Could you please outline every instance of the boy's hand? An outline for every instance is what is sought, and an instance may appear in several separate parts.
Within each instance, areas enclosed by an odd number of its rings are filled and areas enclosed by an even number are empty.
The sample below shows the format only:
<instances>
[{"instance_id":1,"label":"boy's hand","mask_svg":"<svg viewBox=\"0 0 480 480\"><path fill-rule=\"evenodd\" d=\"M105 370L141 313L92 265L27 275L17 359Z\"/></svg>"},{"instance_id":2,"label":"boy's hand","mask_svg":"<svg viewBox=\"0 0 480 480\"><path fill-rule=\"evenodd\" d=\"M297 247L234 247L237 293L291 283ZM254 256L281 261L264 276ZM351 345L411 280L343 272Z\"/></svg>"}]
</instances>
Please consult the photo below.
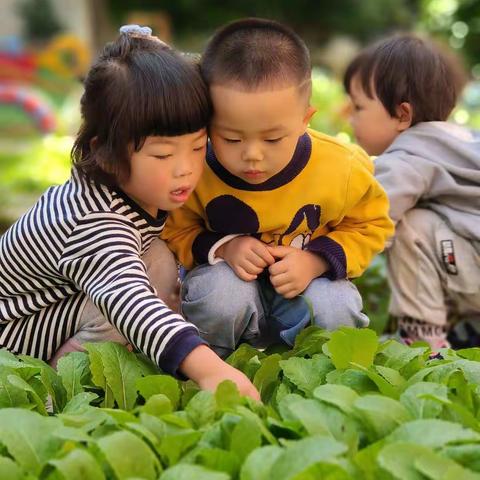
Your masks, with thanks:
<instances>
[{"instance_id":1,"label":"boy's hand","mask_svg":"<svg viewBox=\"0 0 480 480\"><path fill-rule=\"evenodd\" d=\"M277 260L274 264L269 267L270 280L276 292L285 298L290 299L302 293L308 286L312 280L320 276L328 270L329 266L327 262L320 256L314 253L296 248L287 246L276 246L274 247L267 247L270 252Z\"/></svg>"},{"instance_id":2,"label":"boy's hand","mask_svg":"<svg viewBox=\"0 0 480 480\"><path fill-rule=\"evenodd\" d=\"M223 258L234 271L239 278L245 281L254 281L260 273L268 266L273 264L275 260L265 244L259 240L250 236L239 236L220 246L216 253L217 256Z\"/></svg>"},{"instance_id":3,"label":"boy's hand","mask_svg":"<svg viewBox=\"0 0 480 480\"><path fill-rule=\"evenodd\" d=\"M210 348L205 345L200 345L187 355L181 364L179 369L185 375L197 383L202 389L214 391L220 383L226 380L230 380L235 383L241 395L248 396L260 402L260 396L258 391L246 376L241 372L220 359Z\"/></svg>"}]
</instances>

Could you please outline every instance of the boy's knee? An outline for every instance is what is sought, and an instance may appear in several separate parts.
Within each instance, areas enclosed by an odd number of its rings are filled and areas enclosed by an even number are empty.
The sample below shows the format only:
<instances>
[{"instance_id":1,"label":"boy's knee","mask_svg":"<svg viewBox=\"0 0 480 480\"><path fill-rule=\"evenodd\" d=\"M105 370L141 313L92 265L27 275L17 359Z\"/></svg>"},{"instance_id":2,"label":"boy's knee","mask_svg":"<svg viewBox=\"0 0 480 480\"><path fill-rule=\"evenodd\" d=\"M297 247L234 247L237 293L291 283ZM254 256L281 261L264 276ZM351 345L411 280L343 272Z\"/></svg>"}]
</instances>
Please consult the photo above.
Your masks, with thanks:
<instances>
[{"instance_id":1,"label":"boy's knee","mask_svg":"<svg viewBox=\"0 0 480 480\"><path fill-rule=\"evenodd\" d=\"M222 322L235 321L236 318L245 316L245 312L258 295L256 282L245 282L239 278L225 261L214 265L202 265L189 273L184 281L181 289L182 305L182 310L188 320L197 323L195 318L202 318L209 316L218 323Z\"/></svg>"},{"instance_id":2,"label":"boy's knee","mask_svg":"<svg viewBox=\"0 0 480 480\"><path fill-rule=\"evenodd\" d=\"M369 320L367 316L362 312L363 304L362 299L355 285L347 280L340 280L332 281L325 278L318 278L312 282L303 295L311 302L314 314L314 318L315 324L325 329L332 330L341 326L364 327L368 326Z\"/></svg>"},{"instance_id":3,"label":"boy's knee","mask_svg":"<svg viewBox=\"0 0 480 480\"><path fill-rule=\"evenodd\" d=\"M193 302L208 298L209 303L215 302L223 304L228 303L233 304L239 297L243 297L242 293L251 291L251 285L240 279L228 265L225 261L214 265L203 265L196 268L187 275L183 283L181 291L182 300L188 302ZM235 291L239 295L233 295Z\"/></svg>"}]
</instances>

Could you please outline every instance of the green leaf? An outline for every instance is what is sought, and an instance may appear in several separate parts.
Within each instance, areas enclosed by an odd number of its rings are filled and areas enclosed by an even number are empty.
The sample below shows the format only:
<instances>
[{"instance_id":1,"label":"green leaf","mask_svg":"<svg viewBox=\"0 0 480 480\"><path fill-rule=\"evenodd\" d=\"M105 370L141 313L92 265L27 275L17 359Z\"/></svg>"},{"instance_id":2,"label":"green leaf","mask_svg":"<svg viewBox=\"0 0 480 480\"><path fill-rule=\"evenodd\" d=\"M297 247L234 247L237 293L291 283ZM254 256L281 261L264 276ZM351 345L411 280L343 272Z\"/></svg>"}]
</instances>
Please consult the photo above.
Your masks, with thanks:
<instances>
[{"instance_id":1,"label":"green leaf","mask_svg":"<svg viewBox=\"0 0 480 480\"><path fill-rule=\"evenodd\" d=\"M343 385L327 384L317 387L313 392L314 398L337 407L346 414L352 414L354 402L358 399L358 394L352 389Z\"/></svg>"},{"instance_id":2,"label":"green leaf","mask_svg":"<svg viewBox=\"0 0 480 480\"><path fill-rule=\"evenodd\" d=\"M25 477L20 468L14 461L9 458L5 457L0 457L0 478L7 480L23 480Z\"/></svg>"},{"instance_id":3,"label":"green leaf","mask_svg":"<svg viewBox=\"0 0 480 480\"><path fill-rule=\"evenodd\" d=\"M356 451L358 440L358 434L356 424L352 418L344 414L336 408L330 405L319 402L315 400L296 398L293 395L287 405L282 405L282 411L287 408L294 417L298 419L309 435L328 435L347 445L352 452Z\"/></svg>"},{"instance_id":4,"label":"green leaf","mask_svg":"<svg viewBox=\"0 0 480 480\"><path fill-rule=\"evenodd\" d=\"M258 350L246 343L242 343L226 360L227 363L236 368L244 372L245 368L247 364L252 358L256 357L259 359L265 358L265 356L262 352Z\"/></svg>"},{"instance_id":5,"label":"green leaf","mask_svg":"<svg viewBox=\"0 0 480 480\"><path fill-rule=\"evenodd\" d=\"M240 464L238 457L234 452L227 451L219 448L203 447L198 452L195 457L197 463L211 470L224 472L234 478L237 476Z\"/></svg>"},{"instance_id":6,"label":"green leaf","mask_svg":"<svg viewBox=\"0 0 480 480\"><path fill-rule=\"evenodd\" d=\"M375 365L368 368L363 367L362 365L353 363L352 364L364 372L377 387L380 392L384 395L388 397L394 398L398 398L400 394L400 388L394 386L375 370Z\"/></svg>"},{"instance_id":7,"label":"green leaf","mask_svg":"<svg viewBox=\"0 0 480 480\"><path fill-rule=\"evenodd\" d=\"M350 367L351 363L355 363L367 368L373 364L373 360L378 347L378 339L376 334L373 330L367 329L359 329L347 327L342 327L332 333L331 338L326 344L333 363L337 369L346 369Z\"/></svg>"},{"instance_id":8,"label":"green leaf","mask_svg":"<svg viewBox=\"0 0 480 480\"><path fill-rule=\"evenodd\" d=\"M446 407L443 414L444 419L453 421L478 432L480 432L480 424L477 418L465 407L461 403L453 394L450 397L456 401L432 395L426 395L427 399L438 402L440 405L444 405Z\"/></svg>"},{"instance_id":9,"label":"green leaf","mask_svg":"<svg viewBox=\"0 0 480 480\"><path fill-rule=\"evenodd\" d=\"M241 397L238 390L236 384L229 380L225 380L218 385L215 394L215 398L216 404L219 409L229 409L233 408L241 403Z\"/></svg>"},{"instance_id":10,"label":"green leaf","mask_svg":"<svg viewBox=\"0 0 480 480\"><path fill-rule=\"evenodd\" d=\"M16 386L8 380L9 377L15 374L15 370L8 367L1 367L0 372L0 408L19 407L26 407L29 403L29 401L27 393L23 387L23 383L21 386Z\"/></svg>"},{"instance_id":11,"label":"green leaf","mask_svg":"<svg viewBox=\"0 0 480 480\"><path fill-rule=\"evenodd\" d=\"M208 391L200 391L190 400L185 409L195 427L200 428L213 422L215 416L217 405L214 394Z\"/></svg>"},{"instance_id":12,"label":"green leaf","mask_svg":"<svg viewBox=\"0 0 480 480\"><path fill-rule=\"evenodd\" d=\"M161 466L156 457L144 441L132 433L125 431L119 431L101 438L97 440L97 444L114 472L119 479L126 479L130 477L139 477L153 480L157 478L161 470Z\"/></svg>"},{"instance_id":13,"label":"green leaf","mask_svg":"<svg viewBox=\"0 0 480 480\"><path fill-rule=\"evenodd\" d=\"M379 479L386 480L391 480L396 478L383 468L381 468L377 461L377 458L381 450L384 448L385 443L384 439L379 441L371 444L359 451L354 458L354 464L358 467L362 475L358 477L367 480L375 480Z\"/></svg>"},{"instance_id":14,"label":"green leaf","mask_svg":"<svg viewBox=\"0 0 480 480\"><path fill-rule=\"evenodd\" d=\"M248 361L243 369L243 371L247 377L252 381L255 376L255 375L262 365L260 360L258 356L256 355L253 357L249 359L251 360Z\"/></svg>"},{"instance_id":15,"label":"green leaf","mask_svg":"<svg viewBox=\"0 0 480 480\"><path fill-rule=\"evenodd\" d=\"M364 371L362 371L351 369L344 370L334 370L327 375L326 378L327 383L334 384L343 385L352 389L359 394L371 393L378 392L378 388L374 382L369 377Z\"/></svg>"},{"instance_id":16,"label":"green leaf","mask_svg":"<svg viewBox=\"0 0 480 480\"><path fill-rule=\"evenodd\" d=\"M65 456L63 458L50 460L49 464L55 467L58 471L67 480L104 480L105 476L101 467L90 453L83 449L74 449Z\"/></svg>"},{"instance_id":17,"label":"green leaf","mask_svg":"<svg viewBox=\"0 0 480 480\"><path fill-rule=\"evenodd\" d=\"M464 360L459 360L453 363L457 364L462 371L468 383L471 383L476 385L480 385L480 362L476 361Z\"/></svg>"},{"instance_id":18,"label":"green leaf","mask_svg":"<svg viewBox=\"0 0 480 480\"><path fill-rule=\"evenodd\" d=\"M6 349L4 348L0 348L0 365L4 366L8 366L20 364L19 359L12 353Z\"/></svg>"},{"instance_id":19,"label":"green leaf","mask_svg":"<svg viewBox=\"0 0 480 480\"><path fill-rule=\"evenodd\" d=\"M22 389L27 393L31 400L35 403L37 412L43 415L47 415L45 404L45 400L41 398L35 389L27 382L20 377L16 375L10 375L6 378L12 385L18 389Z\"/></svg>"},{"instance_id":20,"label":"green leaf","mask_svg":"<svg viewBox=\"0 0 480 480\"><path fill-rule=\"evenodd\" d=\"M230 476L227 474L213 471L197 465L177 465L167 470L166 470L160 478L160 480L230 480Z\"/></svg>"},{"instance_id":21,"label":"green leaf","mask_svg":"<svg viewBox=\"0 0 480 480\"><path fill-rule=\"evenodd\" d=\"M262 400L266 402L269 400L274 390L278 380L278 376L280 372L280 367L279 363L282 357L278 354L274 354L262 360L262 365L257 371L254 377L253 382L257 388L261 395Z\"/></svg>"},{"instance_id":22,"label":"green leaf","mask_svg":"<svg viewBox=\"0 0 480 480\"><path fill-rule=\"evenodd\" d=\"M162 374L162 370L155 364L154 364L152 360L142 353L140 352L135 352L134 354L142 376Z\"/></svg>"},{"instance_id":23,"label":"green leaf","mask_svg":"<svg viewBox=\"0 0 480 480\"><path fill-rule=\"evenodd\" d=\"M374 367L378 374L382 376L388 383L399 389L403 389L406 383L406 381L398 371L394 369L382 366L376 365Z\"/></svg>"},{"instance_id":24,"label":"green leaf","mask_svg":"<svg viewBox=\"0 0 480 480\"><path fill-rule=\"evenodd\" d=\"M172 404L174 410L177 408L180 397L180 388L177 380L170 376L166 375L154 375L150 376L142 377L136 380L136 387L142 396L147 400L153 395L158 394L163 394L169 398Z\"/></svg>"},{"instance_id":25,"label":"green leaf","mask_svg":"<svg viewBox=\"0 0 480 480\"><path fill-rule=\"evenodd\" d=\"M250 410L242 406L238 406L236 410L239 415L248 419L257 425L263 436L269 443L277 446L278 442L274 435L270 432L258 415Z\"/></svg>"},{"instance_id":26,"label":"green leaf","mask_svg":"<svg viewBox=\"0 0 480 480\"><path fill-rule=\"evenodd\" d=\"M262 434L256 423L250 419L244 417L237 423L232 432L230 440L230 450L237 455L242 463L250 453L255 449L261 446L261 440Z\"/></svg>"},{"instance_id":27,"label":"green leaf","mask_svg":"<svg viewBox=\"0 0 480 480\"><path fill-rule=\"evenodd\" d=\"M113 407L115 402L112 391L106 380L102 358L102 352L104 349L103 343L86 343L82 346L87 350L89 356L91 376L93 384L103 389L104 393L104 398L101 405L102 407L111 408Z\"/></svg>"},{"instance_id":28,"label":"green leaf","mask_svg":"<svg viewBox=\"0 0 480 480\"><path fill-rule=\"evenodd\" d=\"M428 348L424 347L415 348L404 345L394 340L390 340L381 345L381 346L377 355L387 357L384 366L398 371L408 365L414 359L428 355Z\"/></svg>"},{"instance_id":29,"label":"green leaf","mask_svg":"<svg viewBox=\"0 0 480 480\"><path fill-rule=\"evenodd\" d=\"M137 380L141 378L141 369L134 353L130 352L123 346L114 342L107 342L102 344L101 351L105 377L108 385L111 389L115 400L119 408L128 410L132 409L135 403L137 395L137 388L136 384Z\"/></svg>"},{"instance_id":30,"label":"green leaf","mask_svg":"<svg viewBox=\"0 0 480 480\"><path fill-rule=\"evenodd\" d=\"M27 381L34 376L40 374L41 368L37 365L33 365L33 362L29 362L29 363L21 361L10 352L4 349L0 349L0 366L2 371L6 367L14 370L16 374L22 378Z\"/></svg>"},{"instance_id":31,"label":"green leaf","mask_svg":"<svg viewBox=\"0 0 480 480\"><path fill-rule=\"evenodd\" d=\"M164 421L157 417L141 411L140 416L140 425L148 429L155 437L157 441L161 441L165 436L167 432L166 424Z\"/></svg>"},{"instance_id":32,"label":"green leaf","mask_svg":"<svg viewBox=\"0 0 480 480\"><path fill-rule=\"evenodd\" d=\"M451 362L445 363L445 361L423 369L418 372L410 378L408 382L410 385L426 379L431 382L442 383L446 384L452 375L459 371L463 373L467 382L472 383L476 385L480 385L480 362L461 359Z\"/></svg>"},{"instance_id":33,"label":"green leaf","mask_svg":"<svg viewBox=\"0 0 480 480\"><path fill-rule=\"evenodd\" d=\"M90 403L98 398L98 395L92 392L82 392L75 395L65 406L62 413L69 414L79 413L84 411L90 407Z\"/></svg>"},{"instance_id":34,"label":"green leaf","mask_svg":"<svg viewBox=\"0 0 480 480\"><path fill-rule=\"evenodd\" d=\"M60 426L53 434L60 439L75 442L82 443L82 442L86 444L92 441L92 439L86 432L79 428L70 427L66 426Z\"/></svg>"},{"instance_id":35,"label":"green leaf","mask_svg":"<svg viewBox=\"0 0 480 480\"><path fill-rule=\"evenodd\" d=\"M286 449L279 457L272 466L270 478L277 480L288 480L296 478L300 474L316 463L331 459L346 452L347 448L344 444L338 442L330 437L318 436L313 436L289 444Z\"/></svg>"},{"instance_id":36,"label":"green leaf","mask_svg":"<svg viewBox=\"0 0 480 480\"><path fill-rule=\"evenodd\" d=\"M331 361L324 355L314 355L312 359L306 359L294 357L290 358L287 360L280 361L280 366L282 369L284 374L292 383L309 396L311 396L314 389L325 381L326 376L333 368Z\"/></svg>"},{"instance_id":37,"label":"green leaf","mask_svg":"<svg viewBox=\"0 0 480 480\"><path fill-rule=\"evenodd\" d=\"M136 422L136 416L131 412L119 409L107 409L105 408L100 410L106 414L117 424L122 426L130 422Z\"/></svg>"},{"instance_id":38,"label":"green leaf","mask_svg":"<svg viewBox=\"0 0 480 480\"><path fill-rule=\"evenodd\" d=\"M307 356L311 357L315 354L322 353L322 347L325 342L331 338L331 332L323 330L316 326L309 326L301 331L296 337L294 346L290 356L302 357Z\"/></svg>"},{"instance_id":39,"label":"green leaf","mask_svg":"<svg viewBox=\"0 0 480 480\"><path fill-rule=\"evenodd\" d=\"M422 419L423 418L437 418L440 414L443 408L442 404L428 397L428 395L432 395L443 398L447 400L448 389L445 385L429 382L420 382L412 385L403 392L400 398L400 402L406 407L414 418Z\"/></svg>"},{"instance_id":40,"label":"green leaf","mask_svg":"<svg viewBox=\"0 0 480 480\"><path fill-rule=\"evenodd\" d=\"M181 396L181 408L185 408L188 403L200 390L199 386L194 382L191 380L189 380L185 382L182 382L181 391L182 389Z\"/></svg>"},{"instance_id":41,"label":"green leaf","mask_svg":"<svg viewBox=\"0 0 480 480\"><path fill-rule=\"evenodd\" d=\"M364 425L366 434L372 442L384 437L394 430L400 425L411 420L411 416L405 407L399 402L391 398L378 395L366 395L357 399L354 405L354 409L357 413L358 421Z\"/></svg>"},{"instance_id":42,"label":"green leaf","mask_svg":"<svg viewBox=\"0 0 480 480\"><path fill-rule=\"evenodd\" d=\"M461 349L456 351L457 355L466 359L474 361L480 361L480 348L476 347L475 348Z\"/></svg>"},{"instance_id":43,"label":"green leaf","mask_svg":"<svg viewBox=\"0 0 480 480\"><path fill-rule=\"evenodd\" d=\"M69 426L75 428L80 428L86 432L89 432L97 428L108 421L109 417L106 412L102 409L91 407L86 407L85 410L80 411L76 411L72 413L68 412L58 414L58 418L60 418L65 426Z\"/></svg>"},{"instance_id":44,"label":"green leaf","mask_svg":"<svg viewBox=\"0 0 480 480\"><path fill-rule=\"evenodd\" d=\"M415 420L404 424L400 426L385 439L390 443L396 442L413 443L433 448L437 448L452 443L457 443L480 442L480 435L472 430L465 428L458 424L442 420L434 419L424 419L420 420Z\"/></svg>"},{"instance_id":45,"label":"green leaf","mask_svg":"<svg viewBox=\"0 0 480 480\"><path fill-rule=\"evenodd\" d=\"M412 443L394 443L386 446L381 450L378 456L378 461L379 465L391 474L395 478L399 480L424 480L424 476L415 468L415 460L420 457L429 454L432 450Z\"/></svg>"},{"instance_id":46,"label":"green leaf","mask_svg":"<svg viewBox=\"0 0 480 480\"><path fill-rule=\"evenodd\" d=\"M152 395L140 409L141 411L151 415L158 416L173 412L173 407L170 400L166 395L162 394L156 394Z\"/></svg>"},{"instance_id":47,"label":"green leaf","mask_svg":"<svg viewBox=\"0 0 480 480\"><path fill-rule=\"evenodd\" d=\"M444 457L448 457L467 468L476 472L480 472L480 444L475 444L453 445L448 445L441 450L440 452Z\"/></svg>"},{"instance_id":48,"label":"green leaf","mask_svg":"<svg viewBox=\"0 0 480 480\"><path fill-rule=\"evenodd\" d=\"M242 466L240 474L240 480L269 480L272 478L270 474L273 465L284 451L285 450L277 446L265 446L252 451L246 459Z\"/></svg>"},{"instance_id":49,"label":"green leaf","mask_svg":"<svg viewBox=\"0 0 480 480\"><path fill-rule=\"evenodd\" d=\"M61 422L56 418L52 417L45 417L35 412L31 412L26 410L13 408L0 409L0 442L5 445L9 453L21 467L23 469L34 474L38 474L42 468L43 464L56 455L62 444L62 441L54 435L55 430L61 426Z\"/></svg>"},{"instance_id":50,"label":"green leaf","mask_svg":"<svg viewBox=\"0 0 480 480\"><path fill-rule=\"evenodd\" d=\"M42 360L32 357L24 355L20 355L17 357L25 363L29 365L35 366L41 369L40 378L48 393L52 399L54 413L62 411L67 401L66 397L67 395L61 379L56 370Z\"/></svg>"},{"instance_id":51,"label":"green leaf","mask_svg":"<svg viewBox=\"0 0 480 480\"><path fill-rule=\"evenodd\" d=\"M469 471L450 459L445 458L432 451L424 453L422 456L415 459L415 467L423 474L430 479L435 480L439 479L448 480L455 480L459 479L464 480L480 480L480 474Z\"/></svg>"},{"instance_id":52,"label":"green leaf","mask_svg":"<svg viewBox=\"0 0 480 480\"><path fill-rule=\"evenodd\" d=\"M173 466L185 453L196 445L202 436L202 432L191 430L185 430L175 434L165 435L162 439L160 446L158 450L164 460L169 466Z\"/></svg>"},{"instance_id":53,"label":"green leaf","mask_svg":"<svg viewBox=\"0 0 480 480\"><path fill-rule=\"evenodd\" d=\"M328 424L325 418L323 406L321 403L310 399L305 399L295 394L286 396L279 404L279 410L283 418L286 422L299 421L309 435L323 435L327 436L331 434Z\"/></svg>"},{"instance_id":54,"label":"green leaf","mask_svg":"<svg viewBox=\"0 0 480 480\"><path fill-rule=\"evenodd\" d=\"M76 395L84 391L82 384L82 379L89 370L89 366L88 355L83 352L72 352L60 358L57 364L57 371L61 379L66 392L67 401L72 399Z\"/></svg>"},{"instance_id":55,"label":"green leaf","mask_svg":"<svg viewBox=\"0 0 480 480\"><path fill-rule=\"evenodd\" d=\"M320 479L325 480L352 480L352 478L343 467L339 464L332 462L320 462L313 465L299 475L295 477L295 480L316 480Z\"/></svg>"}]
</instances>

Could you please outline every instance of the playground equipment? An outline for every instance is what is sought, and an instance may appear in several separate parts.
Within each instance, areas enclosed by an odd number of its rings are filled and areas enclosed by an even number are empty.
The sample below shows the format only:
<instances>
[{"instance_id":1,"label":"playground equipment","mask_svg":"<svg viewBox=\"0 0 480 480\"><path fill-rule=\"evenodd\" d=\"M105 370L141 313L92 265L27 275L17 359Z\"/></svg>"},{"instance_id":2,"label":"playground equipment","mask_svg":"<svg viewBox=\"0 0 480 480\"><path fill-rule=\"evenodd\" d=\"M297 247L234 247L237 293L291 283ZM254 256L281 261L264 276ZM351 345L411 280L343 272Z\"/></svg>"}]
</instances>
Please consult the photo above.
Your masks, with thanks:
<instances>
[{"instance_id":1,"label":"playground equipment","mask_svg":"<svg viewBox=\"0 0 480 480\"><path fill-rule=\"evenodd\" d=\"M8 105L11 104L16 105L24 111L34 122L40 132L46 134L54 131L56 124L54 111L45 100L40 97L36 92L31 89L16 85L4 85L0 84L0 107L4 104Z\"/></svg>"},{"instance_id":2,"label":"playground equipment","mask_svg":"<svg viewBox=\"0 0 480 480\"><path fill-rule=\"evenodd\" d=\"M25 130L45 134L53 132L58 123L56 107L61 107L65 100L87 70L90 62L90 52L81 40L72 35L65 34L54 37L43 49L36 51L32 51L25 47L19 38L0 42L0 136L9 136L13 133L22 135ZM30 118L36 128L31 129Z\"/></svg>"}]
</instances>

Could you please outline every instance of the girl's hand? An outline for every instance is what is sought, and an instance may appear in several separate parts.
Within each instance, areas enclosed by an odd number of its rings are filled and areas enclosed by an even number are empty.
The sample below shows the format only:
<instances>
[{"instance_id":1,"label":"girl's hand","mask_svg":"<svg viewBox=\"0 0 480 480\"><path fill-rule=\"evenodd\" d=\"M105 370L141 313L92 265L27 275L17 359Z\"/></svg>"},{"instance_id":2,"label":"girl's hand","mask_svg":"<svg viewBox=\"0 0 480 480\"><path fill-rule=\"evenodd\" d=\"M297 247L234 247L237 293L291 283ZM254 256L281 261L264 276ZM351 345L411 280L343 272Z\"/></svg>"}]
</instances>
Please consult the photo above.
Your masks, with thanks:
<instances>
[{"instance_id":1,"label":"girl's hand","mask_svg":"<svg viewBox=\"0 0 480 480\"><path fill-rule=\"evenodd\" d=\"M260 273L268 266L273 264L275 260L264 243L254 237L248 236L239 236L220 246L216 253L217 256L223 258L234 271L239 278L245 281L254 281Z\"/></svg>"},{"instance_id":2,"label":"girl's hand","mask_svg":"<svg viewBox=\"0 0 480 480\"><path fill-rule=\"evenodd\" d=\"M327 262L320 256L311 252L292 247L280 246L268 247L269 251L277 260L274 264L269 267L270 280L276 292L285 298L290 299L302 293L309 285L312 280L320 276L328 270L329 266Z\"/></svg>"},{"instance_id":3,"label":"girl's hand","mask_svg":"<svg viewBox=\"0 0 480 480\"><path fill-rule=\"evenodd\" d=\"M255 387L243 373L226 363L215 354L210 348L205 345L201 345L190 352L180 365L180 371L199 385L201 389L214 391L220 383L226 380L230 380L235 383L241 395L248 396L259 402L260 398L259 393Z\"/></svg>"}]
</instances>

